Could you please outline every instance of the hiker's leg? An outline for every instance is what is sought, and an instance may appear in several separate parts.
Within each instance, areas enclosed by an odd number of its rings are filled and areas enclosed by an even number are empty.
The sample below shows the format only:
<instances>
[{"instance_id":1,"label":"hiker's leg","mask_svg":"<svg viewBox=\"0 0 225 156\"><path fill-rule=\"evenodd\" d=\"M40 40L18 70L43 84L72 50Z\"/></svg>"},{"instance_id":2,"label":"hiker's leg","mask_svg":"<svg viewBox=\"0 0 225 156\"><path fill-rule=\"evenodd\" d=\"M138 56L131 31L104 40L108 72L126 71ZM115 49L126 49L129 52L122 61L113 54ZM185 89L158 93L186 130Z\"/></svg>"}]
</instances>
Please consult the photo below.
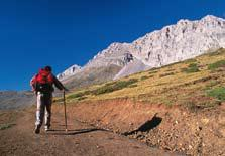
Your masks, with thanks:
<instances>
[{"instance_id":1,"label":"hiker's leg","mask_svg":"<svg viewBox=\"0 0 225 156\"><path fill-rule=\"evenodd\" d=\"M43 93L42 95L39 91L37 94L37 105L36 116L36 120L35 125L40 127L42 125L44 114L44 106Z\"/></svg>"},{"instance_id":2,"label":"hiker's leg","mask_svg":"<svg viewBox=\"0 0 225 156\"><path fill-rule=\"evenodd\" d=\"M50 126L51 112L52 97L52 95L50 94L48 95L46 95L45 100L45 129L48 129Z\"/></svg>"}]
</instances>

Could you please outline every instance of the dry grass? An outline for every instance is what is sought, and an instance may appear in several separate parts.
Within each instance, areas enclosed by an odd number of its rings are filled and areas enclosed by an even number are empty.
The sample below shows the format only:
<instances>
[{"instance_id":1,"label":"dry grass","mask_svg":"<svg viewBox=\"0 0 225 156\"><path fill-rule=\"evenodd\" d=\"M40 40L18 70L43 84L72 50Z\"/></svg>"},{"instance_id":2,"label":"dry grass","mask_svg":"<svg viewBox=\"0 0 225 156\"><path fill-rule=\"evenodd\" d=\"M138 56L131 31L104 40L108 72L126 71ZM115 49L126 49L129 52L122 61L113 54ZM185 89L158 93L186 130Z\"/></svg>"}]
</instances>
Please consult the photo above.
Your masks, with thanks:
<instances>
[{"instance_id":1,"label":"dry grass","mask_svg":"<svg viewBox=\"0 0 225 156\"><path fill-rule=\"evenodd\" d=\"M90 101L111 99L122 98L129 98L141 101L155 104L178 105L186 105L189 103L199 105L206 105L206 103L210 103L210 107L216 99L207 97L207 90L215 88L225 84L225 79L224 77L225 73L223 69L211 71L208 67L209 65L219 61L225 59L225 49L220 49L213 53L207 54L191 59L182 62L176 63L159 68L137 73L123 78L118 81L128 81L132 79L141 80L136 82L134 87L128 87L117 90L103 94L95 95L93 94L81 95L86 97L81 100L86 100ZM109 82L109 83L96 86L89 87L88 89L81 91L82 93L87 92L91 92L102 87L119 82ZM198 67L198 72L183 72L182 69L186 68L190 68L193 64ZM72 99L70 98L71 102L78 101L77 98ZM73 95L80 95L77 93L73 93ZM198 101L193 99L196 97ZM70 94L69 97L72 97Z\"/></svg>"}]
</instances>

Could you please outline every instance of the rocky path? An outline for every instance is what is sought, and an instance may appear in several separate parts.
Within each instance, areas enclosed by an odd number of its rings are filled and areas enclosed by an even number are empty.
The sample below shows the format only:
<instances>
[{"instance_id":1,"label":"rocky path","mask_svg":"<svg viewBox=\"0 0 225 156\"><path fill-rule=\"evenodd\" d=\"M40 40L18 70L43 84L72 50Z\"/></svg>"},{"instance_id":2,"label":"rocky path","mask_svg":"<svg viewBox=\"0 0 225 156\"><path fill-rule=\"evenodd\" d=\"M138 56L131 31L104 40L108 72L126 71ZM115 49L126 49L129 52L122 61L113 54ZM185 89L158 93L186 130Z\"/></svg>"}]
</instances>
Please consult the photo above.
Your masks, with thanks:
<instances>
[{"instance_id":1,"label":"rocky path","mask_svg":"<svg viewBox=\"0 0 225 156\"><path fill-rule=\"evenodd\" d=\"M23 156L28 155L55 155L94 156L106 156L104 155L113 156L136 156L163 155L167 156L176 154L169 153L155 148L151 148L142 143L135 140L129 139L124 136L120 136L111 132L103 130L87 125L76 120L69 119L68 123L68 127L69 131L65 132L64 118L63 111L55 112L52 116L52 124L51 131L46 133L42 128L39 135L33 134L34 113L34 109L29 109L22 112L12 113L14 112L6 112L0 113L1 117L0 124L8 122L16 124L10 128L0 130L0 150L1 156L7 155L19 155Z\"/></svg>"}]
</instances>

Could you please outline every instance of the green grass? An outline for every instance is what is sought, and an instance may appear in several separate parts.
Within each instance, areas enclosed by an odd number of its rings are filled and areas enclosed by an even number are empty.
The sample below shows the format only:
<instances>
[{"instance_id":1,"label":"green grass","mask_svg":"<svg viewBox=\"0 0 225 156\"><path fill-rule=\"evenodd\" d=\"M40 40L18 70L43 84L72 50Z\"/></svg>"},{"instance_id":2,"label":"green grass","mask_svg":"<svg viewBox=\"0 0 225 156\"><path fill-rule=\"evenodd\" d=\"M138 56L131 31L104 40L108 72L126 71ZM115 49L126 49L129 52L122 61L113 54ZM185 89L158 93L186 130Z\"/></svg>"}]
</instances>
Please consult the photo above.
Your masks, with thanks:
<instances>
[{"instance_id":1,"label":"green grass","mask_svg":"<svg viewBox=\"0 0 225 156\"><path fill-rule=\"evenodd\" d=\"M94 95L97 95L109 93L123 89L138 82L138 80L136 79L131 79L127 81L119 81L115 83L107 84L102 87L95 89L97 90L92 91L93 96Z\"/></svg>"},{"instance_id":2,"label":"green grass","mask_svg":"<svg viewBox=\"0 0 225 156\"><path fill-rule=\"evenodd\" d=\"M208 69L213 70L214 70L220 67L225 67L225 60L221 60L217 61L213 63L208 65Z\"/></svg>"},{"instance_id":3,"label":"green grass","mask_svg":"<svg viewBox=\"0 0 225 156\"><path fill-rule=\"evenodd\" d=\"M8 123L6 124L0 124L0 130L4 130L10 128L15 125L17 124Z\"/></svg>"},{"instance_id":4,"label":"green grass","mask_svg":"<svg viewBox=\"0 0 225 156\"><path fill-rule=\"evenodd\" d=\"M192 63L190 64L189 64L188 68L182 68L182 71L187 73L191 73L200 71L197 63Z\"/></svg>"},{"instance_id":5,"label":"green grass","mask_svg":"<svg viewBox=\"0 0 225 156\"><path fill-rule=\"evenodd\" d=\"M73 94L68 96L67 98L69 99L73 99L82 97L86 94L84 92L80 92L80 93Z\"/></svg>"},{"instance_id":6,"label":"green grass","mask_svg":"<svg viewBox=\"0 0 225 156\"><path fill-rule=\"evenodd\" d=\"M223 87L218 87L213 89L209 91L208 91L207 95L211 97L213 97L221 101L225 101L225 88Z\"/></svg>"},{"instance_id":7,"label":"green grass","mask_svg":"<svg viewBox=\"0 0 225 156\"><path fill-rule=\"evenodd\" d=\"M70 95L66 98L71 99L77 99L80 100L78 99L83 99L83 97L91 94L91 92L89 91L83 91L85 92L80 92L73 94Z\"/></svg>"}]
</instances>

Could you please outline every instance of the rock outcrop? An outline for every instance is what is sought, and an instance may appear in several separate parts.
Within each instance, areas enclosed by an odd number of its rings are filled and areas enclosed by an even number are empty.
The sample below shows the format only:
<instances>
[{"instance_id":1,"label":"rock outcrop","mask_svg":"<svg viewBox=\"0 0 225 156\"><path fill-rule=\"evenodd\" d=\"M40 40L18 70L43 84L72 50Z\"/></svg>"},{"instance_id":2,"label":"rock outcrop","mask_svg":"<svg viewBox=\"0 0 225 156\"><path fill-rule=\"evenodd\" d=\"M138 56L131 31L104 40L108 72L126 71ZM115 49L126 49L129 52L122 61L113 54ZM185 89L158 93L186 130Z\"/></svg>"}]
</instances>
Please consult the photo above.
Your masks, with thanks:
<instances>
[{"instance_id":1,"label":"rock outcrop","mask_svg":"<svg viewBox=\"0 0 225 156\"><path fill-rule=\"evenodd\" d=\"M114 76L113 80L116 80L127 75L129 75L137 72L146 70L150 68L149 66L145 64L141 61L137 59L136 59L132 61L127 64Z\"/></svg>"},{"instance_id":2,"label":"rock outcrop","mask_svg":"<svg viewBox=\"0 0 225 156\"><path fill-rule=\"evenodd\" d=\"M151 67L157 67L175 62L181 61L190 58L200 55L208 51L217 49L221 47L225 47L225 20L221 18L218 18L214 16L209 15L198 21L180 20L176 25L166 26L160 30L149 33L131 43L135 50L131 52L138 58Z\"/></svg>"}]
</instances>

